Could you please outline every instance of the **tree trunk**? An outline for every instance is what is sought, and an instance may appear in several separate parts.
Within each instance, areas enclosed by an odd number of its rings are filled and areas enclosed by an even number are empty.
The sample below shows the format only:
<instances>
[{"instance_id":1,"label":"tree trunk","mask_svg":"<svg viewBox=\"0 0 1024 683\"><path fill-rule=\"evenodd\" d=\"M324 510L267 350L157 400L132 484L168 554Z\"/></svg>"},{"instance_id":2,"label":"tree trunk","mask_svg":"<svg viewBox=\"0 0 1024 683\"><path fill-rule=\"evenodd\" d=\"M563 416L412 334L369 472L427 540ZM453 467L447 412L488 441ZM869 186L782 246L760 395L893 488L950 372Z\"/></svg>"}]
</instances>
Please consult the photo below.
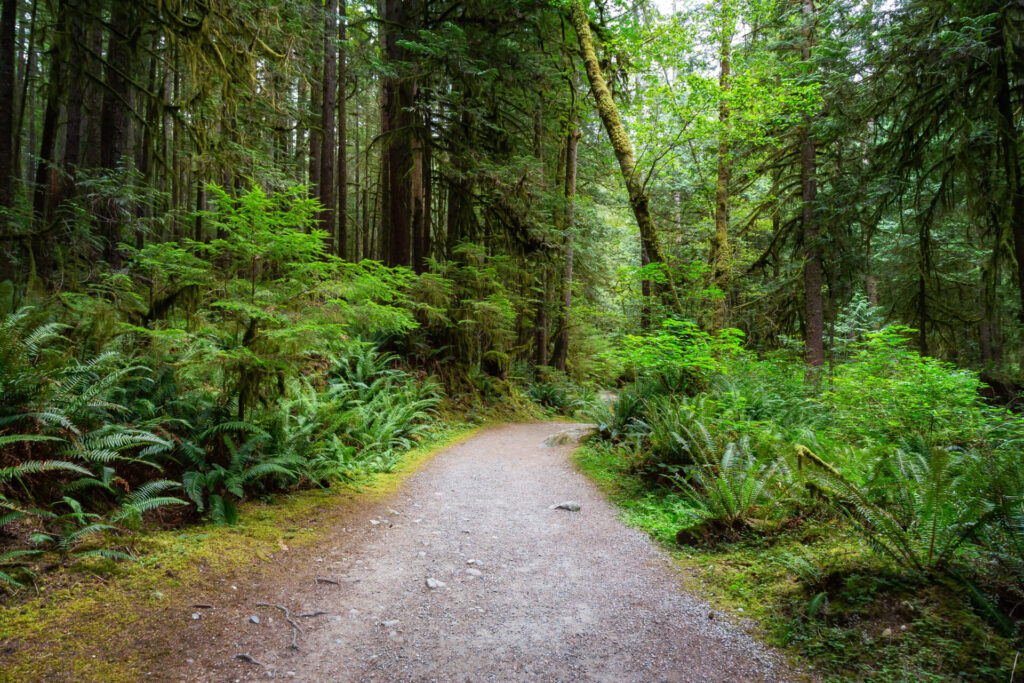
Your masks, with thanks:
<instances>
[{"instance_id":1,"label":"tree trunk","mask_svg":"<svg viewBox=\"0 0 1024 683\"><path fill-rule=\"evenodd\" d=\"M431 120L428 112L425 116L423 123L423 179L423 219L422 224L420 253L423 260L422 269L427 270L426 260L432 256L431 250L432 246L431 237L433 212L432 171L433 148Z\"/></svg>"},{"instance_id":2,"label":"tree trunk","mask_svg":"<svg viewBox=\"0 0 1024 683\"><path fill-rule=\"evenodd\" d=\"M319 199L321 164L322 142L322 87L314 81L309 84L309 94L310 98L309 105L310 118L309 127L309 148L308 181L312 194ZM314 65L314 71L318 71Z\"/></svg>"},{"instance_id":3,"label":"tree trunk","mask_svg":"<svg viewBox=\"0 0 1024 683\"><path fill-rule=\"evenodd\" d=\"M335 121L337 101L336 44L336 31L337 0L327 0L325 12L323 41L324 49L321 120L323 133L320 160L319 196L322 207L320 214L320 226L327 234L325 252L333 255L335 248L335 180L334 176L335 160L338 151L335 144Z\"/></svg>"},{"instance_id":4,"label":"tree trunk","mask_svg":"<svg viewBox=\"0 0 1024 683\"><path fill-rule=\"evenodd\" d=\"M131 65L129 37L133 30L133 12L131 0L115 0L111 20L111 30L107 52L105 74L106 90L103 97L100 131L100 159L102 168L113 171L119 168L127 151L129 124L128 103L131 97L130 86L126 76L132 72ZM121 224L117 207L108 202L98 217L103 224L101 229L104 243L104 258L112 267L117 268L121 266L121 256L118 245L121 240Z\"/></svg>"},{"instance_id":5,"label":"tree trunk","mask_svg":"<svg viewBox=\"0 0 1024 683\"><path fill-rule=\"evenodd\" d=\"M577 171L577 153L580 133L574 124L570 124L570 130L568 137L566 167L565 194L567 200L565 258L561 297L561 323L558 340L556 340L554 364L557 370L566 371L571 319L572 289L574 258L575 207Z\"/></svg>"},{"instance_id":6,"label":"tree trunk","mask_svg":"<svg viewBox=\"0 0 1024 683\"><path fill-rule=\"evenodd\" d=\"M27 103L30 99L34 102L29 89L33 74L35 70L36 52L35 48L36 30L36 21L38 13L38 0L33 0L28 30L25 62L22 69L20 63L18 70L22 72L17 85L18 102L13 127L12 157L13 163L13 175L20 179L22 168L22 132L25 122L25 112ZM34 151L34 137L33 143L30 147L30 151ZM29 127L34 135L35 126ZM34 122L34 115L28 118Z\"/></svg>"},{"instance_id":7,"label":"tree trunk","mask_svg":"<svg viewBox=\"0 0 1024 683\"><path fill-rule=\"evenodd\" d=\"M996 75L998 80L997 107L999 114L998 126L1002 158L1010 200L1008 206L1010 231L1014 242L1014 254L1017 265L1017 279L1019 290L1020 306L1019 317L1024 322L1024 184L1021 179L1018 136L1010 90L1011 84L1004 50L997 60Z\"/></svg>"},{"instance_id":8,"label":"tree trunk","mask_svg":"<svg viewBox=\"0 0 1024 683\"><path fill-rule=\"evenodd\" d=\"M14 120L16 8L19 0L3 0L3 5L0 11L0 207L11 207L14 197Z\"/></svg>"},{"instance_id":9,"label":"tree trunk","mask_svg":"<svg viewBox=\"0 0 1024 683\"><path fill-rule=\"evenodd\" d=\"M409 111L413 103L413 88L407 77L388 76L384 79L382 103L382 133L385 143L386 185L384 217L384 232L387 241L386 262L388 266L411 266L412 194L412 180L413 162L410 141L411 115ZM383 43L386 62L396 66L407 58L406 51L399 43L412 9L409 1L395 0L384 0L385 14Z\"/></svg>"},{"instance_id":10,"label":"tree trunk","mask_svg":"<svg viewBox=\"0 0 1024 683\"><path fill-rule=\"evenodd\" d=\"M804 244L805 334L804 356L806 364L812 368L820 368L824 363L824 348L823 273L822 264L818 242L819 230L816 219L814 205L817 193L816 170L816 145L810 134L809 123L800 128L799 138L801 167L800 172L803 238ZM813 0L803 0L802 11L805 24L803 45L801 49L803 62L809 62L813 38L812 24L815 12Z\"/></svg>"},{"instance_id":11,"label":"tree trunk","mask_svg":"<svg viewBox=\"0 0 1024 683\"><path fill-rule=\"evenodd\" d=\"M338 82L337 95L338 117L337 170L338 213L337 218L338 227L337 256L348 259L348 180L347 145L347 86L348 76L345 44L347 20L347 0L339 0L340 20L339 27L338 72L337 76Z\"/></svg>"},{"instance_id":12,"label":"tree trunk","mask_svg":"<svg viewBox=\"0 0 1024 683\"><path fill-rule=\"evenodd\" d=\"M581 0L571 0L570 9L571 20L578 38L583 59L598 111L615 153L627 190L631 207L639 229L642 244L652 263L668 265L650 212L649 200L635 166L633 145L621 121L618 110L602 73L595 51L590 31L588 17ZM662 298L670 310L681 314L682 309L671 274L665 271L665 283L662 288Z\"/></svg>"},{"instance_id":13,"label":"tree trunk","mask_svg":"<svg viewBox=\"0 0 1024 683\"><path fill-rule=\"evenodd\" d=\"M423 273L425 264L422 249L423 244L422 237L424 230L424 147L422 138L417 134L412 137L411 144L411 149L413 160L411 187L412 197L411 248L411 263L416 273Z\"/></svg>"},{"instance_id":14,"label":"tree trunk","mask_svg":"<svg viewBox=\"0 0 1024 683\"><path fill-rule=\"evenodd\" d=\"M43 123L33 189L33 208L36 226L33 249L37 266L45 273L48 269L49 246L44 235L56 196L58 183L57 162L57 138L61 107L61 98L64 93L66 61L62 52L66 44L66 26L68 10L67 3L63 1L58 4L55 33L49 51L49 80L43 117Z\"/></svg>"},{"instance_id":15,"label":"tree trunk","mask_svg":"<svg viewBox=\"0 0 1024 683\"><path fill-rule=\"evenodd\" d=\"M718 291L718 296L713 300L712 329L719 330L726 326L728 321L728 292L731 269L731 253L728 233L729 211L729 186L731 175L730 142L730 107L727 94L731 88L731 43L733 36L733 19L727 15L722 18L724 23L720 49L720 84L718 150L715 213L715 232L710 245L709 263L711 270L711 283ZM729 11L723 7L723 12Z\"/></svg>"}]
</instances>

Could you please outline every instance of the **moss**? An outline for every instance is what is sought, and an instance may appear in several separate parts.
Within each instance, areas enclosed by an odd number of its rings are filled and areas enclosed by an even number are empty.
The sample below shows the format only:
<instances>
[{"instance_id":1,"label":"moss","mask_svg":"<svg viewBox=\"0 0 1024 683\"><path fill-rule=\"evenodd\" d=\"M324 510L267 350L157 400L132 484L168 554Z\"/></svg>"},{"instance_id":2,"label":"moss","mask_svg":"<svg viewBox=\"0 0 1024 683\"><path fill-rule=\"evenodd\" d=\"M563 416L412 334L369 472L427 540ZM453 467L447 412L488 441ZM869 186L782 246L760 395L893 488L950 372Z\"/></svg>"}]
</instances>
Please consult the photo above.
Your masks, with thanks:
<instances>
[{"instance_id":1,"label":"moss","mask_svg":"<svg viewBox=\"0 0 1024 683\"><path fill-rule=\"evenodd\" d=\"M888 680L1008 680L1015 655L1014 645L972 607L969 593L952 580L940 580L899 571L863 546L855 535L834 519L808 519L800 526L773 537L749 533L739 543L681 548L673 542L681 517L679 498L667 491L651 489L629 472L625 454L598 444L578 450L575 461L622 510L623 520L647 531L674 555L684 587L703 596L719 611L735 619L750 619L761 638L785 651L801 666L831 681Z\"/></svg>"},{"instance_id":2,"label":"moss","mask_svg":"<svg viewBox=\"0 0 1024 683\"><path fill-rule=\"evenodd\" d=\"M335 521L354 507L389 497L404 481L444 448L471 437L484 426L459 426L443 431L427 444L407 454L398 467L390 473L374 475L353 485L281 495L267 501L250 501L240 506L240 523L230 528L204 524L181 530L140 533L133 539L132 550L140 562L119 564L106 560L89 560L49 573L37 584L38 596L0 608L0 681L42 680L109 681L136 680L147 673L147 663L159 652L141 651L130 646L129 639L111 638L112 634L156 630L198 594L211 591L224 581L273 560L276 553L310 547L330 533Z\"/></svg>"}]
</instances>

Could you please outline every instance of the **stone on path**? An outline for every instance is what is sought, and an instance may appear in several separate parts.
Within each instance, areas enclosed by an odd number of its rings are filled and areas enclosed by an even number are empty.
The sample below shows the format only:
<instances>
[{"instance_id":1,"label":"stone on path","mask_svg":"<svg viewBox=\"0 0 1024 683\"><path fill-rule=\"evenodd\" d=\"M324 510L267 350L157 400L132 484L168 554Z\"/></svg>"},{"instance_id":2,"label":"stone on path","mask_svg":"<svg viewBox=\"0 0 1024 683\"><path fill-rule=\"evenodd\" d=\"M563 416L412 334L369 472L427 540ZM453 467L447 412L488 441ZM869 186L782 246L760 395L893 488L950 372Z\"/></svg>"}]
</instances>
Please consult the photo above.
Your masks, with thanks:
<instances>
[{"instance_id":1,"label":"stone on path","mask_svg":"<svg viewBox=\"0 0 1024 683\"><path fill-rule=\"evenodd\" d=\"M596 431L597 426L593 424L582 424L555 433L549 436L541 443L541 447L552 448L574 444L586 438Z\"/></svg>"},{"instance_id":2,"label":"stone on path","mask_svg":"<svg viewBox=\"0 0 1024 683\"><path fill-rule=\"evenodd\" d=\"M438 580L431 577L426 578L426 585L429 589L434 590L440 589L445 587L447 585L443 582Z\"/></svg>"},{"instance_id":3,"label":"stone on path","mask_svg":"<svg viewBox=\"0 0 1024 683\"><path fill-rule=\"evenodd\" d=\"M567 501L560 504L552 506L550 509L561 509L574 512L580 511L581 507L579 503L574 501Z\"/></svg>"}]
</instances>

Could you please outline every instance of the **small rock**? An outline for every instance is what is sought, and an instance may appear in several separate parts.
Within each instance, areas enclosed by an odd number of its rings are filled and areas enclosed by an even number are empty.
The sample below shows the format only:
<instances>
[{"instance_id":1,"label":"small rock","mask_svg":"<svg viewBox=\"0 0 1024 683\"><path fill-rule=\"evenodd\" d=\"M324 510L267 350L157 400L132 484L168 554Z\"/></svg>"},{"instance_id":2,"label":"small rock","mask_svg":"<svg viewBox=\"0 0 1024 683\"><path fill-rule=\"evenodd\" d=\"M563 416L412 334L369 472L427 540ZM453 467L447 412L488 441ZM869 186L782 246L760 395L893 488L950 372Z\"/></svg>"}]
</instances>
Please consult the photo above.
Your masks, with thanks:
<instances>
[{"instance_id":1,"label":"small rock","mask_svg":"<svg viewBox=\"0 0 1024 683\"><path fill-rule=\"evenodd\" d=\"M429 589L434 590L442 588L446 586L445 583L436 579L428 577L426 580L426 585Z\"/></svg>"},{"instance_id":2,"label":"small rock","mask_svg":"<svg viewBox=\"0 0 1024 683\"><path fill-rule=\"evenodd\" d=\"M881 636L881 637L886 638L891 637L893 633L891 628L887 628L882 631Z\"/></svg>"},{"instance_id":3,"label":"small rock","mask_svg":"<svg viewBox=\"0 0 1024 683\"><path fill-rule=\"evenodd\" d=\"M386 620L381 622L381 626L388 628L394 627L400 623L396 618L392 620Z\"/></svg>"},{"instance_id":4,"label":"small rock","mask_svg":"<svg viewBox=\"0 0 1024 683\"><path fill-rule=\"evenodd\" d=\"M595 432L597 427L596 425L589 424L587 425L581 425L560 431L547 437L541 444L541 447L550 448L572 444L581 441Z\"/></svg>"},{"instance_id":5,"label":"small rock","mask_svg":"<svg viewBox=\"0 0 1024 683\"><path fill-rule=\"evenodd\" d=\"M902 631L904 632L908 630L908 626L905 624L904 624L900 626L900 631Z\"/></svg>"},{"instance_id":6,"label":"small rock","mask_svg":"<svg viewBox=\"0 0 1024 683\"><path fill-rule=\"evenodd\" d=\"M426 553L423 551L419 551L418 553L418 557L422 558L425 557Z\"/></svg>"},{"instance_id":7,"label":"small rock","mask_svg":"<svg viewBox=\"0 0 1024 683\"><path fill-rule=\"evenodd\" d=\"M381 523L377 520L370 520L370 524L374 526L378 525Z\"/></svg>"},{"instance_id":8,"label":"small rock","mask_svg":"<svg viewBox=\"0 0 1024 683\"><path fill-rule=\"evenodd\" d=\"M581 507L579 503L574 501L567 501L560 504L554 506L550 509L563 509L569 511L580 511Z\"/></svg>"},{"instance_id":9,"label":"small rock","mask_svg":"<svg viewBox=\"0 0 1024 683\"><path fill-rule=\"evenodd\" d=\"M260 623L260 619L257 615L254 615L250 616L249 621L254 624L258 624Z\"/></svg>"},{"instance_id":10,"label":"small rock","mask_svg":"<svg viewBox=\"0 0 1024 683\"><path fill-rule=\"evenodd\" d=\"M192 613L191 618L194 620L199 620L200 618L200 613L196 612L194 613Z\"/></svg>"},{"instance_id":11,"label":"small rock","mask_svg":"<svg viewBox=\"0 0 1024 683\"><path fill-rule=\"evenodd\" d=\"M394 510L389 508L388 511L388 513L396 516L400 516L400 513Z\"/></svg>"},{"instance_id":12,"label":"small rock","mask_svg":"<svg viewBox=\"0 0 1024 683\"><path fill-rule=\"evenodd\" d=\"M475 565L482 566L481 562L475 559L468 559L466 563L470 565Z\"/></svg>"},{"instance_id":13,"label":"small rock","mask_svg":"<svg viewBox=\"0 0 1024 683\"><path fill-rule=\"evenodd\" d=\"M470 568L465 570L467 574L474 577L478 577L482 576L482 572L479 570L474 568Z\"/></svg>"},{"instance_id":14,"label":"small rock","mask_svg":"<svg viewBox=\"0 0 1024 683\"><path fill-rule=\"evenodd\" d=\"M422 518L418 518L413 520L413 523L418 524L422 522Z\"/></svg>"}]
</instances>

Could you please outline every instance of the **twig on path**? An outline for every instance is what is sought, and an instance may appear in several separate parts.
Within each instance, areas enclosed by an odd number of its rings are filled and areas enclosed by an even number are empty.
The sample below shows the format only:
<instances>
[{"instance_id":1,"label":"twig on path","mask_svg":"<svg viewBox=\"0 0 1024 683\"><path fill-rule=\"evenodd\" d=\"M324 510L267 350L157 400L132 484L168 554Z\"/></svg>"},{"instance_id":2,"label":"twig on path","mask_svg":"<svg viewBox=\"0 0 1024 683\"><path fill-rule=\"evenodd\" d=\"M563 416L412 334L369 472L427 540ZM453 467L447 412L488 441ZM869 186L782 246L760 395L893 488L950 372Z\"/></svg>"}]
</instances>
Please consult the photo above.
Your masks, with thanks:
<instances>
[{"instance_id":1,"label":"twig on path","mask_svg":"<svg viewBox=\"0 0 1024 683\"><path fill-rule=\"evenodd\" d=\"M193 608L206 609L212 609L215 607L211 604L201 603L192 604Z\"/></svg>"},{"instance_id":2,"label":"twig on path","mask_svg":"<svg viewBox=\"0 0 1024 683\"><path fill-rule=\"evenodd\" d=\"M322 615L327 615L328 612L321 610L317 610L308 613L304 613L297 615L297 618L301 618L314 617Z\"/></svg>"},{"instance_id":3,"label":"twig on path","mask_svg":"<svg viewBox=\"0 0 1024 683\"><path fill-rule=\"evenodd\" d=\"M281 605L260 602L255 603L257 607L275 607L284 612L286 621L293 627L292 639L292 643L288 646L298 651L302 650L297 644L297 635L303 632L301 628L291 617L289 609Z\"/></svg>"},{"instance_id":4,"label":"twig on path","mask_svg":"<svg viewBox=\"0 0 1024 683\"><path fill-rule=\"evenodd\" d=\"M340 585L340 582L335 580L323 577L315 577L314 580L315 584L325 583L330 584L336 585Z\"/></svg>"},{"instance_id":5,"label":"twig on path","mask_svg":"<svg viewBox=\"0 0 1024 683\"><path fill-rule=\"evenodd\" d=\"M242 661L260 666L265 666L264 664L258 661L249 654L247 653L243 653L235 656L234 658Z\"/></svg>"}]
</instances>

